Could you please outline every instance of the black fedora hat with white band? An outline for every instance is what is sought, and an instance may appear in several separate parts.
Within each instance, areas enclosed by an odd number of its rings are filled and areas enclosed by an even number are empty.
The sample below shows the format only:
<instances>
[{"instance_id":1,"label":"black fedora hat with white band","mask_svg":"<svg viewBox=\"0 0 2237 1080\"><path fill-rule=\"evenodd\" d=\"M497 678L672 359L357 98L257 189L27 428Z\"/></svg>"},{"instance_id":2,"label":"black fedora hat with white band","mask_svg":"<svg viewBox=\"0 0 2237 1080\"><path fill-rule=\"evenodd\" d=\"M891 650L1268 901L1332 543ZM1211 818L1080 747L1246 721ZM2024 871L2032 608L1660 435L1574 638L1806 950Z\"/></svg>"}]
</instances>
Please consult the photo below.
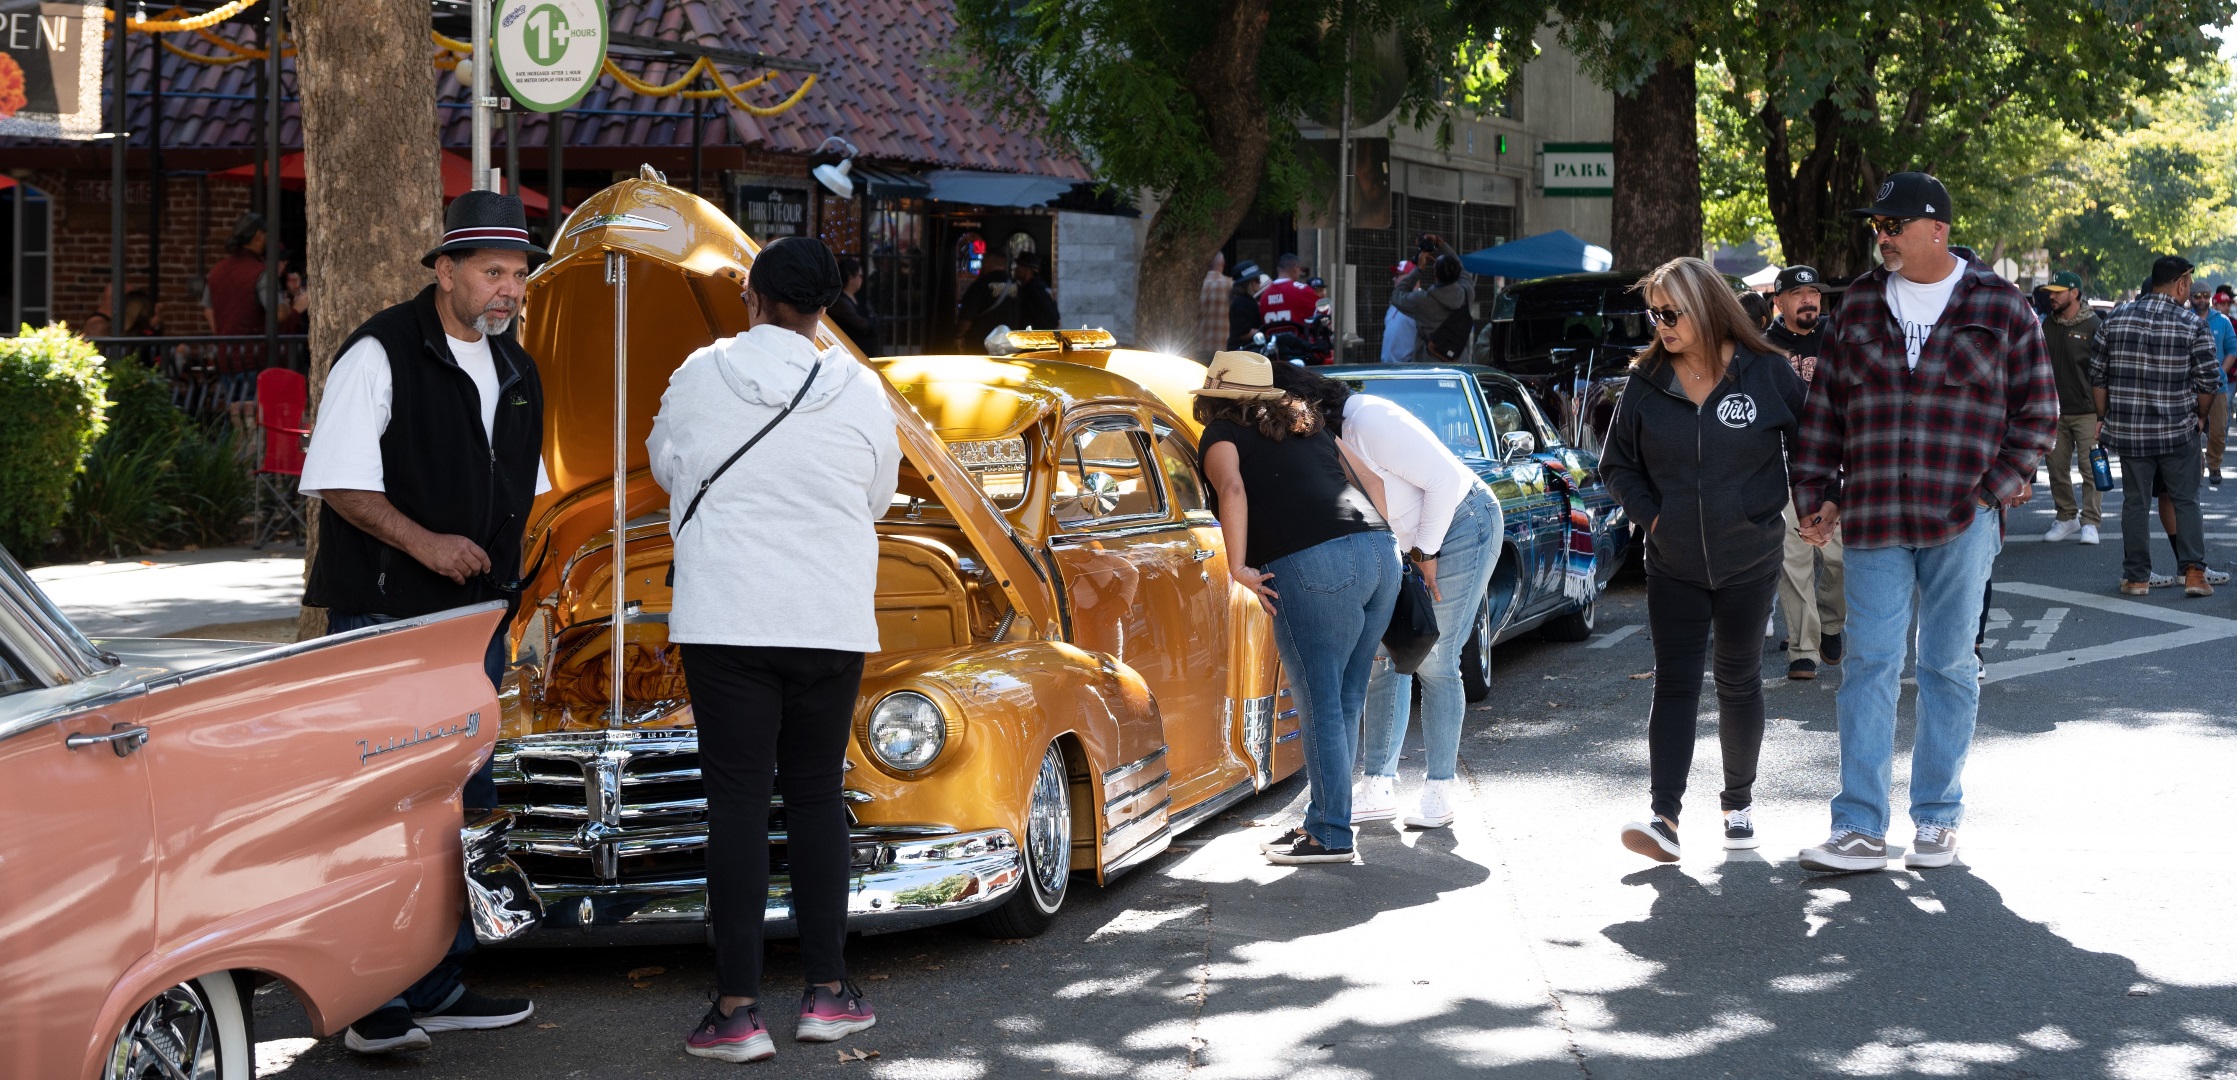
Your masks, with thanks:
<instances>
[{"instance_id":1,"label":"black fedora hat with white band","mask_svg":"<svg viewBox=\"0 0 2237 1080\"><path fill-rule=\"evenodd\" d=\"M531 271L548 258L546 250L531 241L524 207L519 197L484 190L461 193L447 208L443 241L423 257L423 265L431 268L439 255L461 256L475 250L519 251L527 253Z\"/></svg>"}]
</instances>

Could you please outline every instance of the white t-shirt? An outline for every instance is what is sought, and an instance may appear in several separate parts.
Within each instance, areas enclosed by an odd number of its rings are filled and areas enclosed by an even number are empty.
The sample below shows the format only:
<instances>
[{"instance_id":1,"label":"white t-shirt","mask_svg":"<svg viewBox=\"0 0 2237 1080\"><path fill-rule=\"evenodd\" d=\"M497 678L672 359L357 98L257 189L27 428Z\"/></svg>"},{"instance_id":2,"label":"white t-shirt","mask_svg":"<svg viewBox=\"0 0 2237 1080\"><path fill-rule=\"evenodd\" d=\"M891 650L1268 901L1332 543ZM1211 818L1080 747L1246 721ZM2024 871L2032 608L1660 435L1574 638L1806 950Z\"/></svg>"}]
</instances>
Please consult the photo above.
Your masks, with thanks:
<instances>
[{"instance_id":1,"label":"white t-shirt","mask_svg":"<svg viewBox=\"0 0 2237 1080\"><path fill-rule=\"evenodd\" d=\"M1887 302L1904 334L1908 368L1915 370L1918 364L1921 348L1942 315L1958 281L1965 270L1965 262L1953 256L1954 265L1948 276L1938 282L1923 284L1912 281L1899 272L1888 276Z\"/></svg>"},{"instance_id":2,"label":"white t-shirt","mask_svg":"<svg viewBox=\"0 0 2237 1080\"><path fill-rule=\"evenodd\" d=\"M317 497L326 489L386 492L380 442L391 416L393 381L388 357L377 339L367 336L345 351L330 370L298 487L304 496ZM476 384L486 438L492 438L500 384L486 335L474 343L448 336L448 345L455 360ZM535 494L540 495L551 489L543 462L539 457Z\"/></svg>"}]
</instances>

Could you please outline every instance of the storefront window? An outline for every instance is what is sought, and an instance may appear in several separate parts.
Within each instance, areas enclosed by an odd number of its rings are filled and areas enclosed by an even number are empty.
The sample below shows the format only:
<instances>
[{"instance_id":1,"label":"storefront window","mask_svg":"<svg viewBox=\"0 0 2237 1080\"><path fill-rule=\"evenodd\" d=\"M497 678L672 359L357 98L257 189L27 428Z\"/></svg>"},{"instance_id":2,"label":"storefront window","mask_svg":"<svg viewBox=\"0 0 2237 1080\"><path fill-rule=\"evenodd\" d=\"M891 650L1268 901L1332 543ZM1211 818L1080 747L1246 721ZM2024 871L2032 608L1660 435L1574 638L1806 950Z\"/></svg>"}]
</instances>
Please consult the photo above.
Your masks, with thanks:
<instances>
[{"instance_id":1,"label":"storefront window","mask_svg":"<svg viewBox=\"0 0 2237 1080\"><path fill-rule=\"evenodd\" d=\"M929 307L925 244L925 205L923 200L904 198L871 199L867 216L869 271L865 285L888 352L895 355L924 353L928 337Z\"/></svg>"}]
</instances>

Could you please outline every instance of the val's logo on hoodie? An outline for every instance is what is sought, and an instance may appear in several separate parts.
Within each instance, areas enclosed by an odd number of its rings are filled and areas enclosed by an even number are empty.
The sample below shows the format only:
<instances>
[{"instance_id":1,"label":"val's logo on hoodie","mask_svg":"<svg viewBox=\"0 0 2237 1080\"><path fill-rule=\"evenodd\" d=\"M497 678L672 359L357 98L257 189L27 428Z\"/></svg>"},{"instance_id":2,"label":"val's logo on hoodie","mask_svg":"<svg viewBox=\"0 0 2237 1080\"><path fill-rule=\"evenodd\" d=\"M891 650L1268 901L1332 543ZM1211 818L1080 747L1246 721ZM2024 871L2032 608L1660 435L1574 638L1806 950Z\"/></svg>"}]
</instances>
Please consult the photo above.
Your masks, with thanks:
<instances>
[{"instance_id":1,"label":"val's logo on hoodie","mask_svg":"<svg viewBox=\"0 0 2237 1080\"><path fill-rule=\"evenodd\" d=\"M1717 411L1717 418L1730 428L1741 429L1750 426L1757 417L1757 406L1750 396L1743 393L1735 393L1728 396L1720 402Z\"/></svg>"}]
</instances>

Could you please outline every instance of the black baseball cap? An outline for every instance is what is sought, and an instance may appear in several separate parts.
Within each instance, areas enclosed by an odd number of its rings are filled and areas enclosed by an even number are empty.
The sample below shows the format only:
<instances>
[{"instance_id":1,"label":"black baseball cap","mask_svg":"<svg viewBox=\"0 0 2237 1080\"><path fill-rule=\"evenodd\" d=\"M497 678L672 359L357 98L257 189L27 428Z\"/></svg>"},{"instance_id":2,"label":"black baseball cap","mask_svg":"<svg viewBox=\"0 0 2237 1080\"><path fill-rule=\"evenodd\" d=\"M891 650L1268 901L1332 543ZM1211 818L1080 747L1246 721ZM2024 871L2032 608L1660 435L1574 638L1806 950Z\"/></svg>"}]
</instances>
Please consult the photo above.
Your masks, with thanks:
<instances>
[{"instance_id":1,"label":"black baseball cap","mask_svg":"<svg viewBox=\"0 0 2237 1080\"><path fill-rule=\"evenodd\" d=\"M2168 255L2157 258L2153 265L2148 285L2155 288L2175 281L2193 270L2193 263L2177 255Z\"/></svg>"},{"instance_id":2,"label":"black baseball cap","mask_svg":"<svg viewBox=\"0 0 2237 1080\"><path fill-rule=\"evenodd\" d=\"M1804 265L1794 265L1784 268L1777 276L1774 283L1773 296L1781 295L1796 288L1812 288L1824 293L1828 289L1814 268Z\"/></svg>"},{"instance_id":3,"label":"black baseball cap","mask_svg":"<svg viewBox=\"0 0 2237 1080\"><path fill-rule=\"evenodd\" d=\"M1941 181L1924 172L1901 172L1888 177L1878 189L1873 206L1849 211L1851 217L1925 218L1948 223L1953 220L1949 195Z\"/></svg>"}]
</instances>

